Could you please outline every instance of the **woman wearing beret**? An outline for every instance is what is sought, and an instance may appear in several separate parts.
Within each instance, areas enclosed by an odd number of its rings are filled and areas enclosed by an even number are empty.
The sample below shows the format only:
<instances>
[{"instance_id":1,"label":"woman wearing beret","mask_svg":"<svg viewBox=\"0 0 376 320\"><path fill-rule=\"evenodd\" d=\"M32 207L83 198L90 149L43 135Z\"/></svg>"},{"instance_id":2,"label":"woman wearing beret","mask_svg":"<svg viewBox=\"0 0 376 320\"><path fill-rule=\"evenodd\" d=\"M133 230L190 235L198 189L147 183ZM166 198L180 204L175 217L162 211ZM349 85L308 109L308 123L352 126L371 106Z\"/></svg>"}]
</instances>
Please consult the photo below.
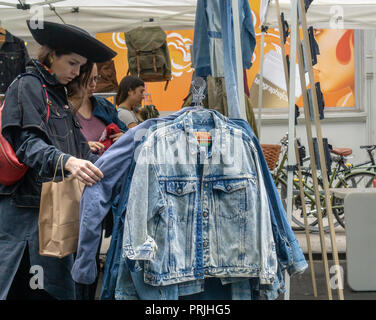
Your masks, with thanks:
<instances>
[{"instance_id":1,"label":"woman wearing beret","mask_svg":"<svg viewBox=\"0 0 376 320\"><path fill-rule=\"evenodd\" d=\"M90 150L89 146L81 132L79 123L69 107L66 85L80 74L80 70L89 67L94 62L102 62L112 59L116 53L81 29L70 25L65 25L44 21L42 29L33 28L31 22L27 21L28 26L35 40L42 46L37 60L30 60L26 73L15 79L6 92L2 120L2 134L10 143L20 161L30 167L23 178L15 184L10 186L0 185L0 299L75 299L75 285L70 274L73 263L73 254L61 259L39 255L38 226L38 217L42 182L52 180L59 156L63 154L63 168L66 174L70 173L89 187L103 178L102 172L92 164L98 159Z\"/></svg>"}]
</instances>

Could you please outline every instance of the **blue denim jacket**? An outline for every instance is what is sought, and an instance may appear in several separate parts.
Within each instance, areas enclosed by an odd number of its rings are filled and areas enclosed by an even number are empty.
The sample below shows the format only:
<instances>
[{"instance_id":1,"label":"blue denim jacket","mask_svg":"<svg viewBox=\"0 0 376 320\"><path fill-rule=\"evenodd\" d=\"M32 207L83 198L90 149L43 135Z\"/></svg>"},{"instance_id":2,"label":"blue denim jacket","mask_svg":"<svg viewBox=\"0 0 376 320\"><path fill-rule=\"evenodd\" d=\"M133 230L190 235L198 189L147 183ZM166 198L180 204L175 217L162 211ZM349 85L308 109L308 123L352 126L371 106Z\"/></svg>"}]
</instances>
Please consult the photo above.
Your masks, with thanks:
<instances>
[{"instance_id":1,"label":"blue denim jacket","mask_svg":"<svg viewBox=\"0 0 376 320\"><path fill-rule=\"evenodd\" d=\"M110 279L118 274L115 294L115 298L128 300L137 299L154 299L166 300L177 299L181 296L186 296L190 299L197 299L202 296L200 292L206 290L204 296L207 298L217 298L216 292L207 292L214 289L212 285L204 286L204 280L189 281L178 285L171 285L156 287L144 283L143 269L131 262L126 258L120 260L120 268L116 269L119 263L107 260L101 298L104 299L113 299L113 286ZM232 299L257 300L264 297L269 300L277 298L280 294L284 292L284 284L280 264L278 264L277 277L271 285L264 285L256 278L242 280L242 278L222 278L222 285L232 283L231 288L231 293ZM258 143L257 139L250 128L247 122L243 120L234 120L229 122L233 125L237 124ZM130 183L135 164L130 168L128 183ZM118 213L122 212L126 207L127 196L124 196L125 201L121 205L122 209ZM224 286L221 291L228 290L228 286ZM119 244L112 243L114 247L119 248ZM277 239L280 234L273 234ZM264 169L268 171L265 160L265 165ZM175 121L181 121L179 116ZM149 131L155 130L155 125ZM261 158L264 158L261 152ZM124 189L129 191L129 188Z\"/></svg>"},{"instance_id":2,"label":"blue denim jacket","mask_svg":"<svg viewBox=\"0 0 376 320\"><path fill-rule=\"evenodd\" d=\"M125 210L126 210L129 192L129 185L132 179L133 173L131 165L135 149L148 128L159 121L172 121L180 114L191 108L186 108L178 112L163 118L148 120L130 130L99 159L96 163L105 175L101 181L92 187L85 188L81 204L81 216L80 237L77 256L72 274L75 281L89 284L93 282L96 276L96 270L95 256L101 235L100 228L101 222L113 203L115 208L114 213L114 226L110 246L107 254L101 293L101 299L114 299L115 290L117 278L121 273L119 269ZM261 165L265 183L268 189L268 194L273 230L274 239L277 245L277 253L279 262L284 261L283 270L287 267L291 275L295 270L303 272L307 266L303 254L289 225L281 202L275 187L258 141L247 122L243 120L234 119L229 122L242 128L252 139L259 152ZM269 291L265 293L270 297L277 297L275 293ZM279 279L283 282L282 276L279 271ZM114 197L117 193L121 197ZM285 227L280 230L280 226Z\"/></svg>"},{"instance_id":3,"label":"blue denim jacket","mask_svg":"<svg viewBox=\"0 0 376 320\"><path fill-rule=\"evenodd\" d=\"M284 286L282 270L287 268L290 275L295 273L302 272L308 267L301 249L287 221L286 215L280 200L266 162L263 156L261 147L255 135L247 122L239 119L232 119L230 123L243 129L253 140L259 152L259 160L261 164L264 177L267 181L269 202L273 227L273 236L279 244L277 252L280 254L277 273L278 277L271 285L263 285L254 278L247 281L243 281L232 283L231 290L233 299L260 299L264 297L267 299L276 299L280 294L284 292ZM147 285L143 283L143 273L141 268L129 268L126 261L122 259L120 267L116 289L116 299L176 299L180 296L196 293L203 290L203 282L189 282L182 284L177 287L172 285L160 287L155 287ZM111 280L106 283L104 282L102 289L102 298L113 299L113 294L111 290ZM115 277L117 273L111 271L115 268L111 266L112 262L107 261L105 272L105 278ZM285 225L285 230L279 230L277 220ZM126 199L122 206L121 212L126 209ZM134 168L131 168L129 175L132 177ZM119 248L119 244L113 246ZM284 261L285 265L280 264ZM130 280L127 284L126 279ZM178 117L175 121L179 121ZM273 206L276 211L273 211Z\"/></svg>"},{"instance_id":4,"label":"blue denim jacket","mask_svg":"<svg viewBox=\"0 0 376 320\"><path fill-rule=\"evenodd\" d=\"M133 177L129 197L134 200L128 204L125 220L123 240L123 254L132 260L144 260L144 282L153 285L165 285L201 279L208 276L223 277L259 277L262 285L272 283L276 275L277 261L271 225L268 201L260 166L255 159L257 152L248 136L241 130L231 126L213 112L204 109L200 111L188 112L182 121L163 127L152 133L142 146ZM203 150L194 135L195 130L202 131L210 131L212 144Z\"/></svg>"}]
</instances>

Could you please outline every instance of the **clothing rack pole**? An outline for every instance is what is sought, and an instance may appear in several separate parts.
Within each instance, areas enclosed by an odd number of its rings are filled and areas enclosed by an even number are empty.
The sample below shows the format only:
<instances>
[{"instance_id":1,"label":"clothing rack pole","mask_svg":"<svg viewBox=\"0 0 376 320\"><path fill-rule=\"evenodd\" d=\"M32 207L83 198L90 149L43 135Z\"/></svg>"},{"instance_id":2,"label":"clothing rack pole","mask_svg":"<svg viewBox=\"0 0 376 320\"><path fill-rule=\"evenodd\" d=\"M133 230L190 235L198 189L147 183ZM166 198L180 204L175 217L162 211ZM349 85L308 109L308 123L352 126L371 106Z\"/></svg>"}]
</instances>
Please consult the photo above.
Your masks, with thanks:
<instances>
[{"instance_id":1,"label":"clothing rack pole","mask_svg":"<svg viewBox=\"0 0 376 320\"><path fill-rule=\"evenodd\" d=\"M288 85L289 81L289 76L287 63L286 58L286 53L284 45L283 27L282 23L281 14L280 8L278 0L276 0L276 5L278 21L279 30L281 46L283 66L284 66L287 91L289 92L290 90ZM305 225L307 246L308 250L310 263L312 280L313 291L315 297L317 296L316 283L312 254L310 239L309 233L308 224L305 219L306 224ZM306 211L305 200L306 199L302 198L302 205L303 215L306 215ZM299 178L299 188L301 192L303 189L303 183L301 178ZM302 175L301 171L301 167L299 165L299 160L297 160L298 164L297 163L298 169L298 177ZM296 129L294 131L294 139L296 136ZM296 159L298 159L298 155L296 153ZM286 272L285 277L288 276ZM293 128L295 129L295 123ZM289 298L286 295L285 298ZM291 114L289 119L292 117ZM295 114L293 116L295 119ZM295 100L295 96L293 99ZM290 195L290 193L287 194ZM292 199L292 194L291 197ZM291 212L293 211L288 211ZM291 224L291 219L290 222Z\"/></svg>"},{"instance_id":2,"label":"clothing rack pole","mask_svg":"<svg viewBox=\"0 0 376 320\"><path fill-rule=\"evenodd\" d=\"M240 29L239 8L239 4L238 0L232 0L232 7L233 19L234 33L236 60L237 87L238 96L240 112L240 115L243 120L247 120L245 106L245 99L244 97L245 93L244 88L243 69L243 65L241 47Z\"/></svg>"},{"instance_id":3,"label":"clothing rack pole","mask_svg":"<svg viewBox=\"0 0 376 320\"><path fill-rule=\"evenodd\" d=\"M257 126L259 138L260 141L261 139L261 120L262 114L263 94L263 69L264 61L263 63L264 57L264 42L265 44L264 35L264 26L261 26L261 34L260 63L259 81L258 100L258 119Z\"/></svg>"},{"instance_id":4,"label":"clothing rack pole","mask_svg":"<svg viewBox=\"0 0 376 320\"><path fill-rule=\"evenodd\" d=\"M279 2L280 1L276 0L276 6L279 26L278 27L280 35L280 39L282 56L282 60L284 68L285 79L286 83L286 89L288 93L289 97L289 127L288 138L289 136L288 145L288 149L291 150L290 140L292 140L292 137L295 137L295 128L291 129L291 117L290 112L291 108L290 103L291 99L290 94L290 87L289 72L285 57L286 57L286 53L284 45L283 36L283 28L280 16L280 11ZM289 223L291 224L292 202L292 192L293 194L292 185L292 180L291 173L293 172L288 172L287 189L287 206L286 211ZM290 299L290 279L289 275L287 271L284 271L284 277L286 290L284 296L285 301ZM288 164L290 167L290 163L295 156L295 154L291 155L290 151L289 151L288 156ZM295 108L295 97L293 97L294 105ZM293 91L295 93L295 85ZM294 67L294 73L295 71L295 65Z\"/></svg>"},{"instance_id":5,"label":"clothing rack pole","mask_svg":"<svg viewBox=\"0 0 376 320\"><path fill-rule=\"evenodd\" d=\"M289 118L288 132L289 136L288 143L288 164L287 193L287 214L288 220L291 225L292 207L293 181L293 170L288 169L294 166L295 159L294 161L295 156L294 141L293 137L295 137L295 85L296 81L294 76L296 72L296 45L297 43L296 38L292 37L290 40L290 52L291 60L289 74L290 74L288 87L289 86L288 98L289 104L289 113L288 120ZM297 0L292 0L291 4L292 16L291 14L292 26L292 32L296 32L297 24ZM287 271L285 271L285 281L286 285L285 300L290 300L290 279L289 275Z\"/></svg>"},{"instance_id":6,"label":"clothing rack pole","mask_svg":"<svg viewBox=\"0 0 376 320\"><path fill-rule=\"evenodd\" d=\"M308 29L306 18L305 5L303 0L299 0L299 15L301 19L305 52L305 59L308 71L311 88L315 124L318 144L320 163L321 172L325 196L325 201L329 225L332 250L332 256L334 259L335 266L339 266L338 252L334 227L332 207L328 179L323 142L321 126L319 115L317 94L315 84L312 64L311 49L309 40ZM340 300L344 300L343 290L342 275L341 273L338 278L337 289L338 287L338 295ZM306 124L311 120L306 117ZM319 216L322 215L320 211ZM319 209L320 206L316 207Z\"/></svg>"}]
</instances>

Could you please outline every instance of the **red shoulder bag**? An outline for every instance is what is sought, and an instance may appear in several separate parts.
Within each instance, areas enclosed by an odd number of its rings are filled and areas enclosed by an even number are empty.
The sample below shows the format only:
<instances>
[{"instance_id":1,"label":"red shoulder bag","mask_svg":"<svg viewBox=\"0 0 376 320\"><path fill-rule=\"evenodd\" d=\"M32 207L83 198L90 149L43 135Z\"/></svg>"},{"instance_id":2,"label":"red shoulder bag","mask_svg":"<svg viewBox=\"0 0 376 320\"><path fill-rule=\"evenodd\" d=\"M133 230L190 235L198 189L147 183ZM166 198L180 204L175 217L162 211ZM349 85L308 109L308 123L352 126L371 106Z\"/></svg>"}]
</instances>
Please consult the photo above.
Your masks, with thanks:
<instances>
[{"instance_id":1,"label":"red shoulder bag","mask_svg":"<svg viewBox=\"0 0 376 320\"><path fill-rule=\"evenodd\" d=\"M28 169L28 166L18 161L16 154L12 147L2 134L1 126L2 114L5 103L5 98L0 109L0 184L7 186L15 184L18 181L24 176ZM50 100L49 100L45 84L41 82L45 92L48 110L47 111L47 117L46 121L48 124L49 112ZM37 75L36 77L42 81ZM19 76L26 75L22 74ZM33 75L32 73L28 75Z\"/></svg>"}]
</instances>

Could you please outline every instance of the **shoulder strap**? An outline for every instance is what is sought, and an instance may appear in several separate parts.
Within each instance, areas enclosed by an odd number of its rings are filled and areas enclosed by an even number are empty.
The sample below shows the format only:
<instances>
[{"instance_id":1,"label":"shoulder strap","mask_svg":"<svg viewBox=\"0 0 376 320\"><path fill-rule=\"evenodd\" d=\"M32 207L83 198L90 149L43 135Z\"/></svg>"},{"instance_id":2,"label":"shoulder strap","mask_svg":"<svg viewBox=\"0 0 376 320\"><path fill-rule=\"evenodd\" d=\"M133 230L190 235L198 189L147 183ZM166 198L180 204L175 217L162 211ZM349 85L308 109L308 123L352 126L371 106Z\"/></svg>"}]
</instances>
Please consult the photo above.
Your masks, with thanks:
<instances>
[{"instance_id":1,"label":"shoulder strap","mask_svg":"<svg viewBox=\"0 0 376 320\"><path fill-rule=\"evenodd\" d=\"M25 76L33 76L39 79L43 87L46 98L47 110L46 123L48 123L50 111L50 107L51 103L50 99L49 99L47 91L46 86L41 77L35 74L26 72L18 75L12 82L9 86L7 90L8 92L9 87L17 80ZM6 94L4 98L3 104L4 106L6 96Z\"/></svg>"}]
</instances>

